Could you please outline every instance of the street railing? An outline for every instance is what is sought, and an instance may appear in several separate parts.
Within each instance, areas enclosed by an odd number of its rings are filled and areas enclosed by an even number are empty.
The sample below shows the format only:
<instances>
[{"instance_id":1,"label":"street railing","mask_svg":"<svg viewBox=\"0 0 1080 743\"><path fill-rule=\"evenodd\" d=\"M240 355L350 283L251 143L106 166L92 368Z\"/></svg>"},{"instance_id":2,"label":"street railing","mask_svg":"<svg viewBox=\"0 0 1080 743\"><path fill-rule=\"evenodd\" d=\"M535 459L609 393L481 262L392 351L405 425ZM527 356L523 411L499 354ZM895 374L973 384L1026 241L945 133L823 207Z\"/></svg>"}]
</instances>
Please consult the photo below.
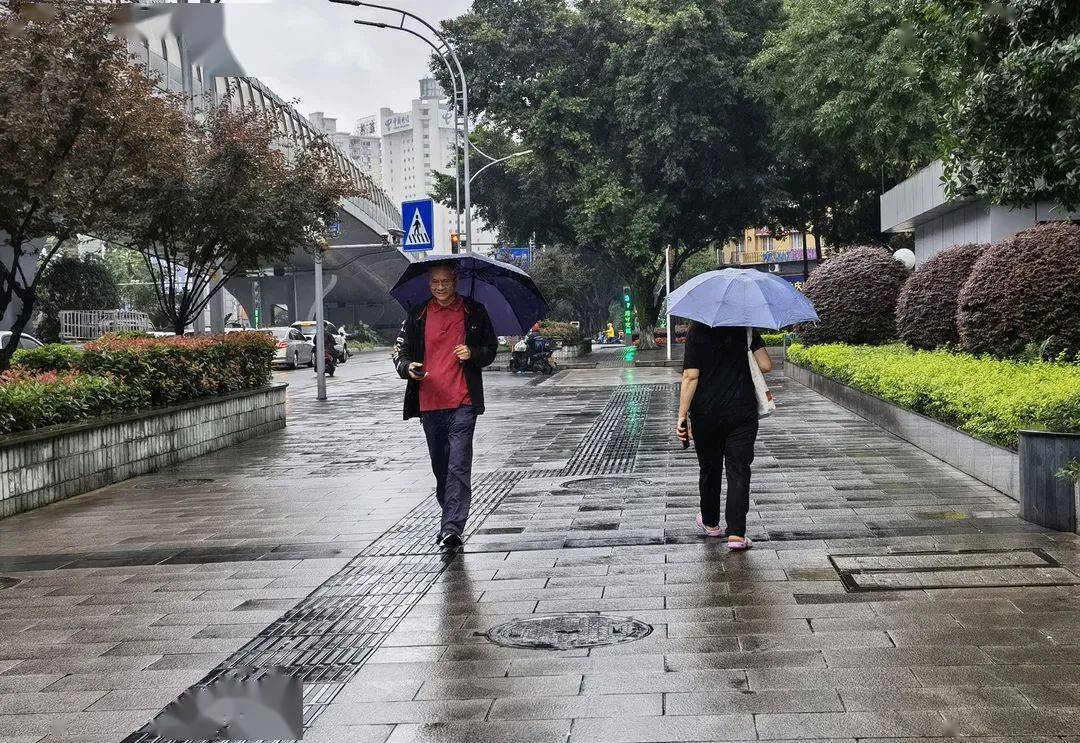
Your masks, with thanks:
<instances>
[{"instance_id":1,"label":"street railing","mask_svg":"<svg viewBox=\"0 0 1080 743\"><path fill-rule=\"evenodd\" d=\"M60 314L60 333L62 341L86 341L96 339L109 332L130 331L146 332L152 329L148 314L142 312L119 310L61 310Z\"/></svg>"}]
</instances>

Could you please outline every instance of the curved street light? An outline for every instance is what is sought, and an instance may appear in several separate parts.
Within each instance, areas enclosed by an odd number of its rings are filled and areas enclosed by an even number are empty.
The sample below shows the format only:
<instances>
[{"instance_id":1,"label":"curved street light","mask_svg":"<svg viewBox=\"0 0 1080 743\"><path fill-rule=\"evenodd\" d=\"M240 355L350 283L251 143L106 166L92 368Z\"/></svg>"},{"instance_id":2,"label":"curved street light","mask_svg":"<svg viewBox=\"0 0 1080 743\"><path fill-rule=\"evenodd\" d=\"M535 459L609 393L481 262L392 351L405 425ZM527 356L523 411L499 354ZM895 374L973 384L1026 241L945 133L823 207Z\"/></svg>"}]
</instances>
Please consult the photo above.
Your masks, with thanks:
<instances>
[{"instance_id":1,"label":"curved street light","mask_svg":"<svg viewBox=\"0 0 1080 743\"><path fill-rule=\"evenodd\" d=\"M504 157L498 159L494 159L482 167L471 177L470 182L479 176L484 171L492 166L506 161L516 157L532 153L533 149L528 149L522 151L516 152Z\"/></svg>"},{"instance_id":2,"label":"curved street light","mask_svg":"<svg viewBox=\"0 0 1080 743\"><path fill-rule=\"evenodd\" d=\"M408 11L395 7L357 0L329 0L333 3L384 10L402 14L401 24L390 28L405 29L406 18L412 18L427 28L442 45L442 49L432 46L447 65L446 55L452 59L456 68L461 85L460 91L464 141L464 197L466 252L472 252L470 171L469 120L467 80L455 50L442 33L422 17Z\"/></svg>"}]
</instances>

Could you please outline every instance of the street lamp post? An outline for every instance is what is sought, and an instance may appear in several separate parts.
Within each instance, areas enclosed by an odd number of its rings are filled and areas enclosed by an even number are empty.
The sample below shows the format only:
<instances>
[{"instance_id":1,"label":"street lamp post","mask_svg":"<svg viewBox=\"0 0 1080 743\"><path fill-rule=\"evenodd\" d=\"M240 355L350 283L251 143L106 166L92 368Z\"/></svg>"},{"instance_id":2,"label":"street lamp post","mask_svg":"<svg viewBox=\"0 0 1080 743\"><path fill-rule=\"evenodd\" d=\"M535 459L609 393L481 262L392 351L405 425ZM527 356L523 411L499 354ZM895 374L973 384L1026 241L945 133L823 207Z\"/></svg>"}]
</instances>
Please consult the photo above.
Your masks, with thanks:
<instances>
[{"instance_id":1,"label":"street lamp post","mask_svg":"<svg viewBox=\"0 0 1080 743\"><path fill-rule=\"evenodd\" d=\"M412 18L427 28L441 43L442 49L436 48L437 54L444 59L449 56L457 70L460 86L462 129L464 137L463 169L466 252L472 252L470 165L470 147L468 93L467 81L455 49L441 32L420 16L400 8L357 0L329 0L333 3L391 11L402 15L401 24L395 28L404 29L405 19ZM455 100L455 107L459 103Z\"/></svg>"},{"instance_id":2,"label":"street lamp post","mask_svg":"<svg viewBox=\"0 0 1080 743\"><path fill-rule=\"evenodd\" d=\"M323 271L322 261L324 252L328 246L324 244L319 250L314 262L315 302L315 320L316 324L315 343L317 387L317 400L323 401L327 400L325 373L325 345L323 281Z\"/></svg>"}]
</instances>

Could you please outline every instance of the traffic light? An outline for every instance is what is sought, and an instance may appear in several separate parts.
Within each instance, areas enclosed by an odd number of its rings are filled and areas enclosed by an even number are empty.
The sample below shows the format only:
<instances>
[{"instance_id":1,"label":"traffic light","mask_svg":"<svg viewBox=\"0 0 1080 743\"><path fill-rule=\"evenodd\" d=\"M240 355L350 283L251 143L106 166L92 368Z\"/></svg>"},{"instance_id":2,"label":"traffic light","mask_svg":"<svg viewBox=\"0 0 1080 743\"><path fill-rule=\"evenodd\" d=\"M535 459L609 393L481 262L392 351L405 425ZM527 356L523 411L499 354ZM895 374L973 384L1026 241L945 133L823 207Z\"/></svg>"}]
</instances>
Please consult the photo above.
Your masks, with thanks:
<instances>
[{"instance_id":1,"label":"traffic light","mask_svg":"<svg viewBox=\"0 0 1080 743\"><path fill-rule=\"evenodd\" d=\"M450 238L451 252L455 254L460 253L460 237L459 233L455 232L450 232Z\"/></svg>"}]
</instances>

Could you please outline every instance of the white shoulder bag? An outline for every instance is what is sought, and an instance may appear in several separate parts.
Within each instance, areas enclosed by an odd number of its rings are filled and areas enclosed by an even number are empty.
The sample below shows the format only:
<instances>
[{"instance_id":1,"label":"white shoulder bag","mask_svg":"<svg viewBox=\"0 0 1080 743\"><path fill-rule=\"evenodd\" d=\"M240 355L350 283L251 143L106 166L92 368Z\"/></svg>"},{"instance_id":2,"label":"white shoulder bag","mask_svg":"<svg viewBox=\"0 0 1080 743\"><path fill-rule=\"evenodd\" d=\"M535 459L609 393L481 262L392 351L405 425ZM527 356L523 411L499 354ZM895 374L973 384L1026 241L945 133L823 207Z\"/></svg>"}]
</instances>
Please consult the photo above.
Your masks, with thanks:
<instances>
[{"instance_id":1,"label":"white shoulder bag","mask_svg":"<svg viewBox=\"0 0 1080 743\"><path fill-rule=\"evenodd\" d=\"M754 357L754 353L751 349L753 334L752 330L749 326L746 330L747 336L747 353L751 376L754 387L759 418L767 417L775 411L776 405L774 398L766 383L763 375Z\"/></svg>"}]
</instances>

